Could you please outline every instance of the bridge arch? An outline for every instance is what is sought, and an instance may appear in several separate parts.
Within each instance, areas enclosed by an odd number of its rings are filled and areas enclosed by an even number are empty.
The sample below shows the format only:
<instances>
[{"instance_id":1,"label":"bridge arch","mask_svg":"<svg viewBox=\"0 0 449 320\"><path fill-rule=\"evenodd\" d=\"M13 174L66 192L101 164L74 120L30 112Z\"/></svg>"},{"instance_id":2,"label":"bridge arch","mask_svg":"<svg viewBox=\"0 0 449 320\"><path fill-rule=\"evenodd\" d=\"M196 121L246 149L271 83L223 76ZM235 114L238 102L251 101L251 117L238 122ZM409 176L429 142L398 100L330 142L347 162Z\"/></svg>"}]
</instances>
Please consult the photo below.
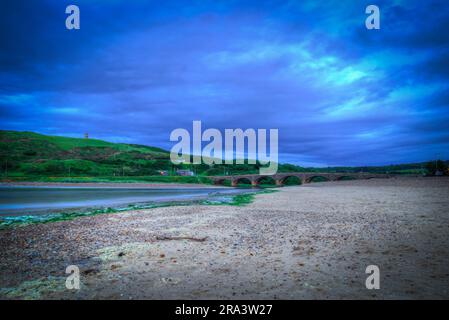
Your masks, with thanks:
<instances>
[{"instance_id":1,"label":"bridge arch","mask_svg":"<svg viewBox=\"0 0 449 320\"><path fill-rule=\"evenodd\" d=\"M279 179L277 184L280 185L288 186L289 185L300 185L302 184L302 180L299 176L295 175L288 175Z\"/></svg>"},{"instance_id":2,"label":"bridge arch","mask_svg":"<svg viewBox=\"0 0 449 320\"><path fill-rule=\"evenodd\" d=\"M295 172L289 173L280 173L269 176L263 176L255 174L250 174L230 176L210 176L209 179L213 180L215 185L234 186L242 182L250 182L253 187L261 184L265 184L281 186L289 179L293 179L300 178L301 183L305 183L323 181L345 180L349 178L356 179L388 178L394 177L394 175L386 174L351 173L341 172L334 173L312 172L303 172L299 173Z\"/></svg>"},{"instance_id":3,"label":"bridge arch","mask_svg":"<svg viewBox=\"0 0 449 320\"><path fill-rule=\"evenodd\" d=\"M246 177L241 177L234 180L233 179L233 184L236 186L242 185L245 186L251 186L252 184L252 180Z\"/></svg>"},{"instance_id":4,"label":"bridge arch","mask_svg":"<svg viewBox=\"0 0 449 320\"><path fill-rule=\"evenodd\" d=\"M308 183L315 182L320 182L331 181L331 179L330 178L323 175L322 175L316 174L318 175L313 175L306 178L306 182Z\"/></svg>"},{"instance_id":5,"label":"bridge arch","mask_svg":"<svg viewBox=\"0 0 449 320\"><path fill-rule=\"evenodd\" d=\"M276 181L274 177L270 176L261 176L254 180L255 183L253 184L258 185L274 185L272 186L276 185Z\"/></svg>"},{"instance_id":6,"label":"bridge arch","mask_svg":"<svg viewBox=\"0 0 449 320\"><path fill-rule=\"evenodd\" d=\"M232 183L230 179L224 178L222 179L216 179L214 182L215 185L230 186L231 186Z\"/></svg>"},{"instance_id":7,"label":"bridge arch","mask_svg":"<svg viewBox=\"0 0 449 320\"><path fill-rule=\"evenodd\" d=\"M335 180L338 181L352 180L356 180L356 178L351 175L343 175L336 177Z\"/></svg>"}]
</instances>

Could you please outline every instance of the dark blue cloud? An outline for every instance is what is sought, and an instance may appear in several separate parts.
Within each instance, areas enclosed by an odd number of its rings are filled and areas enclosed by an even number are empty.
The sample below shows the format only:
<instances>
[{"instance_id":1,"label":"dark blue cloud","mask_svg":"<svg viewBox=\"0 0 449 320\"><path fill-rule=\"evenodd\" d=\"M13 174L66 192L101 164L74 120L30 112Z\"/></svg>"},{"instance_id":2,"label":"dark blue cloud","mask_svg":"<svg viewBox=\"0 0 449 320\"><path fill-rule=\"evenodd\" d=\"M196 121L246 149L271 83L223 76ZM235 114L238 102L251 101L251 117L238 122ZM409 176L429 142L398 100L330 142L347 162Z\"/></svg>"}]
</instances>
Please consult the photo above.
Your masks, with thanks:
<instances>
[{"instance_id":1,"label":"dark blue cloud","mask_svg":"<svg viewBox=\"0 0 449 320\"><path fill-rule=\"evenodd\" d=\"M76 136L89 132L91 136L108 140L146 144L170 148L169 133L177 127L190 128L193 120L202 120L205 127L226 128L279 128L281 160L306 165L367 165L422 161L435 157L436 152L449 159L449 95L449 6L443 1L376 1L381 11L381 30L365 29L365 7L372 3L367 1L192 1L75 1L81 10L81 31L65 30L65 7L73 1L11 1L0 10L0 124L3 129L38 131L43 133Z\"/></svg>"}]
</instances>

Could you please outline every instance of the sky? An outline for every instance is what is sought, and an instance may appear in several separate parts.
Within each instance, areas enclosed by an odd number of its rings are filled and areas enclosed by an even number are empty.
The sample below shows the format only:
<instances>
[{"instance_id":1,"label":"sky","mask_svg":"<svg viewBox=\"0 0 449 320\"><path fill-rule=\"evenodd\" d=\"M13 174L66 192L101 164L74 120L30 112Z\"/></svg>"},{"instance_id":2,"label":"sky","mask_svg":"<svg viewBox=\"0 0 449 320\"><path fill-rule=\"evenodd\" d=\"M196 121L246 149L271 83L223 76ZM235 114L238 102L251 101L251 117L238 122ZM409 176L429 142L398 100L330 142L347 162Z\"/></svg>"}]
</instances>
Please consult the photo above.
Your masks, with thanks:
<instances>
[{"instance_id":1,"label":"sky","mask_svg":"<svg viewBox=\"0 0 449 320\"><path fill-rule=\"evenodd\" d=\"M3 3L0 12L0 129L38 132L44 134L83 137L86 131L90 137L114 142L137 143L170 149L175 143L169 140L171 131L177 128L191 129L193 120L201 120L204 128L231 129L279 129L279 160L304 166L377 165L426 161L436 157L449 159L449 4L445 1L377 1L292 1L243 1L227 0L169 1L72 0L34 1L16 0ZM74 3L80 7L80 30L67 30L65 7ZM371 4L378 5L381 17L380 30L367 30L365 8Z\"/></svg>"}]
</instances>

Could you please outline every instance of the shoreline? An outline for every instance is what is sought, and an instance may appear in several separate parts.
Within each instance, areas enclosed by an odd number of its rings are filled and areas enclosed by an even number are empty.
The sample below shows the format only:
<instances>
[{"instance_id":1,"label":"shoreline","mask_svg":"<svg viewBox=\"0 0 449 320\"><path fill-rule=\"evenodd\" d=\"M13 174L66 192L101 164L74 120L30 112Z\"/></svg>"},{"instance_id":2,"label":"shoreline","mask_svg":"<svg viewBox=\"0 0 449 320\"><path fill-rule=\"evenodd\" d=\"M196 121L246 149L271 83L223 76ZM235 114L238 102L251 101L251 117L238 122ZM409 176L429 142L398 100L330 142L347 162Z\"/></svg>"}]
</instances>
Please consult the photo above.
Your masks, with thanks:
<instances>
[{"instance_id":1,"label":"shoreline","mask_svg":"<svg viewBox=\"0 0 449 320\"><path fill-rule=\"evenodd\" d=\"M78 218L74 220L31 225L0 230L0 270L0 298L5 299L241 299L445 299L449 298L449 217L446 210L449 206L449 178L397 178L316 183L279 189L276 193L256 194L252 203L241 206L192 205L137 210ZM65 290L65 269L68 264L80 267L82 288L77 291ZM372 264L378 265L381 271L381 290L366 290L365 285L365 267Z\"/></svg>"},{"instance_id":2,"label":"shoreline","mask_svg":"<svg viewBox=\"0 0 449 320\"><path fill-rule=\"evenodd\" d=\"M247 192L243 192L235 194L223 194L217 195L217 198L204 196L187 199L177 199L134 203L120 206L107 206L85 207L67 208L63 210L59 209L44 209L45 213L37 214L20 214L4 216L0 215L0 230L7 228L21 227L43 223L48 223L64 221L68 221L83 217L87 217L105 214L115 214L123 212L139 210L148 210L165 207L190 206L222 205L237 206L244 205L252 202L255 194L269 193L274 191L268 190L256 190L252 189Z\"/></svg>"},{"instance_id":3,"label":"shoreline","mask_svg":"<svg viewBox=\"0 0 449 320\"><path fill-rule=\"evenodd\" d=\"M217 188L228 188L225 186L219 186L206 184L194 183L167 183L163 182L159 183L151 183L129 182L62 182L0 182L0 187L28 186L33 187L69 187L92 188L155 188L153 189L160 188L168 189L173 188L208 188L212 189Z\"/></svg>"}]
</instances>

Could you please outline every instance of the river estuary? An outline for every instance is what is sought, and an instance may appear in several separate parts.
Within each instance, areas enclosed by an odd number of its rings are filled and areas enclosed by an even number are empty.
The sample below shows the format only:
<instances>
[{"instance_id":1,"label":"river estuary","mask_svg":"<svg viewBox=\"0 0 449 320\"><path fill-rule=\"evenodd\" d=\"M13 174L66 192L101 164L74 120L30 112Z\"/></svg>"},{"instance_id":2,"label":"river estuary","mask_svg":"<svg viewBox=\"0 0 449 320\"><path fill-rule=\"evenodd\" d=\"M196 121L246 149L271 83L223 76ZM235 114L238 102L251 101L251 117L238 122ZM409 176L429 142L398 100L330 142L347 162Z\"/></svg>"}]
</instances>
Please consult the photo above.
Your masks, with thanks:
<instances>
[{"instance_id":1,"label":"river estuary","mask_svg":"<svg viewBox=\"0 0 449 320\"><path fill-rule=\"evenodd\" d=\"M0 216L37 215L45 214L64 210L86 208L119 207L130 205L150 203L159 203L177 201L210 200L212 201L230 197L238 194L252 192L250 189L190 187L188 188L137 188L115 187L65 187L21 186L0 186Z\"/></svg>"}]
</instances>

